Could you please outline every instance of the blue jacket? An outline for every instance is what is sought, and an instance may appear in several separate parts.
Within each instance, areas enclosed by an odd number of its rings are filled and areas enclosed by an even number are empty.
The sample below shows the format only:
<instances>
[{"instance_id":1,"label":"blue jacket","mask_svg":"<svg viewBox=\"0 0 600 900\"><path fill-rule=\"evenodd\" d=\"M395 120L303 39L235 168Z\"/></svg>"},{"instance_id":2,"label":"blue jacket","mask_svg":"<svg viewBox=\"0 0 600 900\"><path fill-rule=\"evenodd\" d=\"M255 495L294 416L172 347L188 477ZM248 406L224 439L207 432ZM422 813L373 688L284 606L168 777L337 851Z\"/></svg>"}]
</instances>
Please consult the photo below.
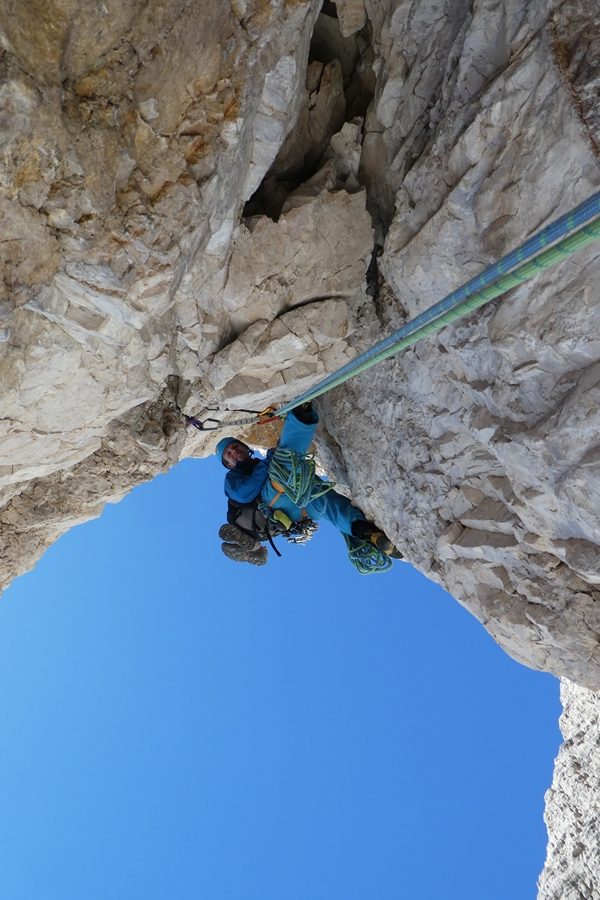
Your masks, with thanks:
<instances>
[{"instance_id":1,"label":"blue jacket","mask_svg":"<svg viewBox=\"0 0 600 900\"><path fill-rule=\"evenodd\" d=\"M269 450L267 458L254 461L254 467L251 469L244 464L236 467L228 472L225 478L225 495L240 503L249 503L259 496L264 485L268 478L268 472L270 461L273 451Z\"/></svg>"},{"instance_id":2,"label":"blue jacket","mask_svg":"<svg viewBox=\"0 0 600 900\"><path fill-rule=\"evenodd\" d=\"M351 534L351 524L357 519L364 519L363 513L346 498L332 490L313 501L303 510L294 504L287 496L279 494L269 481L268 472L273 450L269 450L265 459L259 459L251 470L243 465L230 470L225 477L225 494L235 501L242 503L252 502L259 495L266 504L283 511L294 521L299 521L306 515L316 520L324 518L345 534ZM313 421L308 424L301 422L291 410L284 423L278 447L294 450L301 454L306 454L313 439L318 422L318 416L313 409Z\"/></svg>"}]
</instances>

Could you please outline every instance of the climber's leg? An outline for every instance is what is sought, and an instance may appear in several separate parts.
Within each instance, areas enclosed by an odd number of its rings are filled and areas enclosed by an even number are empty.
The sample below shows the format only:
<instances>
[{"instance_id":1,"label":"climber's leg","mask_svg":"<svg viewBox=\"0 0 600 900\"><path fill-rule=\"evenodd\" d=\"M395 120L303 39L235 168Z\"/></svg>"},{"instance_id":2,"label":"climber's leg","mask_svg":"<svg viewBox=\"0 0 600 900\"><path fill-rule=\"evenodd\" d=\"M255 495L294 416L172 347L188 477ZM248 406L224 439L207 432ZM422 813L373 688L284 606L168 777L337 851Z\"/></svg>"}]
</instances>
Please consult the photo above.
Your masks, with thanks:
<instances>
[{"instance_id":1,"label":"climber's leg","mask_svg":"<svg viewBox=\"0 0 600 900\"><path fill-rule=\"evenodd\" d=\"M343 533L351 535L353 523L358 520L364 520L364 514L345 497L333 489L312 501L306 508L308 515L315 520L323 518L327 520Z\"/></svg>"}]
</instances>

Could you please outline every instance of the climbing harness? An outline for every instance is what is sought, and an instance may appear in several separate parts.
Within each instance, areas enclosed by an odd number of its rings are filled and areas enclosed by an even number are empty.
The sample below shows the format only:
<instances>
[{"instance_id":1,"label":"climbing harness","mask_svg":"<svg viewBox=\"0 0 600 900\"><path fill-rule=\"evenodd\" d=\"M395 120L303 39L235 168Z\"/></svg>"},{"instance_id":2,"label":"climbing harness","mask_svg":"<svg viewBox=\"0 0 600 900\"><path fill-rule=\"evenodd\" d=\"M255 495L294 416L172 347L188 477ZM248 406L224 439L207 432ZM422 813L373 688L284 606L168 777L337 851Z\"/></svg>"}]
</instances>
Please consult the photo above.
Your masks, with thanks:
<instances>
[{"instance_id":1,"label":"climbing harness","mask_svg":"<svg viewBox=\"0 0 600 900\"><path fill-rule=\"evenodd\" d=\"M244 503L228 498L227 513L227 523L233 525L256 540L262 543L268 542L276 555L280 557L281 553L275 544L273 539L280 536L285 537L288 542L295 544L302 544L311 539L318 527L318 523L307 517L296 523L281 510L274 510L257 497L254 501Z\"/></svg>"},{"instance_id":2,"label":"climbing harness","mask_svg":"<svg viewBox=\"0 0 600 900\"><path fill-rule=\"evenodd\" d=\"M268 541L277 556L282 555L274 543L273 538L281 534L287 535L289 528L287 524L283 523L270 514L270 510L265 510L263 504L258 498L248 503L244 503L228 498L227 519L229 524L234 525L260 542Z\"/></svg>"},{"instance_id":3,"label":"climbing harness","mask_svg":"<svg viewBox=\"0 0 600 900\"><path fill-rule=\"evenodd\" d=\"M406 348L431 335L533 277L573 253L584 248L600 237L600 191L577 207L542 229L520 246L487 268L477 276L408 322L396 331L292 400L279 407L271 406L251 417L222 422L212 418L201 421L182 413L188 423L202 431L248 424L262 424L284 416L300 404L308 402Z\"/></svg>"}]
</instances>

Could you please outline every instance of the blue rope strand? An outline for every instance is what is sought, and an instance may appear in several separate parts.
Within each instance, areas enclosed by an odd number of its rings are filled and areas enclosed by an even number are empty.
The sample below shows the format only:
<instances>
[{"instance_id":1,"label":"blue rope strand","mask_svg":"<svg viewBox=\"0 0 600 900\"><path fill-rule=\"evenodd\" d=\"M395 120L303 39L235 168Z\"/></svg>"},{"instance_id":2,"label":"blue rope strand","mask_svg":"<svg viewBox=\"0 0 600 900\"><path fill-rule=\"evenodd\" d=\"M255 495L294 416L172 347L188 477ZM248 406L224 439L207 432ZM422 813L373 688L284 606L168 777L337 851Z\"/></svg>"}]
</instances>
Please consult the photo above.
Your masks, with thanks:
<instances>
[{"instance_id":1,"label":"blue rope strand","mask_svg":"<svg viewBox=\"0 0 600 900\"><path fill-rule=\"evenodd\" d=\"M430 307L373 347L325 378L313 387L275 411L275 416L283 416L301 403L317 389L322 393L331 385L346 375L350 375L364 362L383 353L403 338L412 334L457 306L466 299L475 294L527 260L537 255L548 246L596 218L600 215L600 192L597 192L577 207L551 223L529 239L522 245L506 255L469 281L449 294L436 304Z\"/></svg>"}]
</instances>

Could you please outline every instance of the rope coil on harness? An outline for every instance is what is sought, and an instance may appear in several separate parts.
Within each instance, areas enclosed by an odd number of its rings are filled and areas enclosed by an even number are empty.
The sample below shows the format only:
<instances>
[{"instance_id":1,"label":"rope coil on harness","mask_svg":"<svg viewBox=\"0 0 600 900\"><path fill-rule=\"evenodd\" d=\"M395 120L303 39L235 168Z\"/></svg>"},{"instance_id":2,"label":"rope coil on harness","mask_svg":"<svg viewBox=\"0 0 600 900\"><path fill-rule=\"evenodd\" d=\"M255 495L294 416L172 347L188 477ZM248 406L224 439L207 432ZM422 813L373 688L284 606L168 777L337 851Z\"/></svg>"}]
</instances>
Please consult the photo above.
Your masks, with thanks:
<instances>
[{"instance_id":1,"label":"rope coil on harness","mask_svg":"<svg viewBox=\"0 0 600 900\"><path fill-rule=\"evenodd\" d=\"M281 488L287 497L299 508L303 508L311 502L331 490L335 485L331 482L325 482L316 475L314 459L310 456L301 454L294 450L283 448L277 448L274 452L269 467L269 476L272 482L276 482L278 491Z\"/></svg>"}]
</instances>

